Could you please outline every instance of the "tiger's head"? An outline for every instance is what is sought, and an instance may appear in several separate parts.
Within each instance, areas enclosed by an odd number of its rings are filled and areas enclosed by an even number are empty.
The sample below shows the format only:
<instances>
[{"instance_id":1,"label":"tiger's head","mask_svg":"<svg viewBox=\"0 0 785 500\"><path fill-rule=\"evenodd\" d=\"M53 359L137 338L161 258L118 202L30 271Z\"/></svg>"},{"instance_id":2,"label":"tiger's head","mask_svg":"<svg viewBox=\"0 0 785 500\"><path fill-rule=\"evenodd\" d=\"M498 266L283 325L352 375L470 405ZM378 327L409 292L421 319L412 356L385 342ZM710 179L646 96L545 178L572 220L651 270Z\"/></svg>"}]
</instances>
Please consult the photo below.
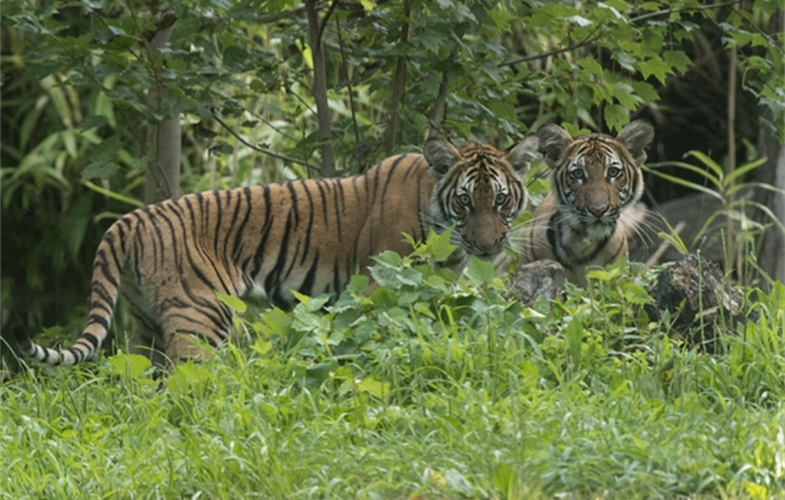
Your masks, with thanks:
<instances>
[{"instance_id":1,"label":"tiger's head","mask_svg":"<svg viewBox=\"0 0 785 500\"><path fill-rule=\"evenodd\" d=\"M612 234L623 211L636 203L643 193L643 177L640 167L646 159L645 148L653 141L654 129L647 121L635 120L626 125L615 138L609 135L596 133L575 138L557 124L546 124L538 130L540 149L544 154L544 158L551 171L552 192L556 199L562 219L574 230L584 232L588 238L604 238Z\"/></svg>"},{"instance_id":2,"label":"tiger's head","mask_svg":"<svg viewBox=\"0 0 785 500\"><path fill-rule=\"evenodd\" d=\"M525 205L528 196L523 179L538 151L538 139L535 134L527 137L506 154L485 143L468 143L456 149L447 141L440 139L429 139L423 149L423 154L429 164L429 171L436 181L429 223L438 232L453 226L452 243L459 247L453 258L462 258L469 254L488 260L499 254L508 242L508 232L513 221Z\"/></svg>"}]
</instances>

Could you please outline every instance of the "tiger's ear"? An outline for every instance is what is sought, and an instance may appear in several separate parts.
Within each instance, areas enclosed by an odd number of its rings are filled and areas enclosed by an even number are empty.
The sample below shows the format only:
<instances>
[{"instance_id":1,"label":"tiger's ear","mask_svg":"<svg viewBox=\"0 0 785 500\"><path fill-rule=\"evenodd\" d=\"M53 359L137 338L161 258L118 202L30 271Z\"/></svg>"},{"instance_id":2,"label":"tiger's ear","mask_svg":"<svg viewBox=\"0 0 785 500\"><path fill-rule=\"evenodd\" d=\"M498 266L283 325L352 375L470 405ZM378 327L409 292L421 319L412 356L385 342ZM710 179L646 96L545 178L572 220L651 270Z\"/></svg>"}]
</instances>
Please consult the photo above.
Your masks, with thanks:
<instances>
[{"instance_id":1,"label":"tiger's ear","mask_svg":"<svg viewBox=\"0 0 785 500\"><path fill-rule=\"evenodd\" d=\"M429 138L426 142L423 148L423 155L430 165L430 170L435 176L439 177L447 173L452 166L457 162L460 157L458 150L446 140L439 138Z\"/></svg>"},{"instance_id":2,"label":"tiger's ear","mask_svg":"<svg viewBox=\"0 0 785 500\"><path fill-rule=\"evenodd\" d=\"M537 157L539 148L539 136L532 134L527 136L507 153L505 158L516 172L523 177L529 169L531 162Z\"/></svg>"},{"instance_id":3,"label":"tiger's ear","mask_svg":"<svg viewBox=\"0 0 785 500\"><path fill-rule=\"evenodd\" d=\"M645 149L652 141L654 137L654 130L651 124L644 120L634 120L626 125L618 134L616 139L629 151L635 162L639 166L644 163L647 157Z\"/></svg>"},{"instance_id":4,"label":"tiger's ear","mask_svg":"<svg viewBox=\"0 0 785 500\"><path fill-rule=\"evenodd\" d=\"M558 163L559 159L566 148L573 139L568 132L558 125L550 123L540 127L537 133L539 140L539 149L543 152L545 162L550 168L554 168Z\"/></svg>"}]
</instances>

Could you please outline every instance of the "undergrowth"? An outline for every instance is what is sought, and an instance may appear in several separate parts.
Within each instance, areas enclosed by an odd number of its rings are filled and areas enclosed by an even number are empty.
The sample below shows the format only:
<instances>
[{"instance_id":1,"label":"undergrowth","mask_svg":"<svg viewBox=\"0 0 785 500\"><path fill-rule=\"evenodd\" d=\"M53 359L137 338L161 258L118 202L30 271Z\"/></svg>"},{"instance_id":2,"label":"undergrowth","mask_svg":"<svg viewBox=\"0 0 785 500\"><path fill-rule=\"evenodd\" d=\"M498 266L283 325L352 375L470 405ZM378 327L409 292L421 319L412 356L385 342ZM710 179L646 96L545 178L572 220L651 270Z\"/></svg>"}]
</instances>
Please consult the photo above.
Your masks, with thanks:
<instances>
[{"instance_id":1,"label":"undergrowth","mask_svg":"<svg viewBox=\"0 0 785 500\"><path fill-rule=\"evenodd\" d=\"M747 308L758 310L757 320L722 333L715 355L673 339L667 317L656 323L645 314L654 273L624 262L591 274L588 289L568 286L566 297L551 304L543 299L528 308L508 296L490 264L473 260L462 281L428 263L444 257L446 241L436 238L407 258L383 253L372 273L379 287L366 298L367 279L358 276L337 300L304 297L291 314L276 309L237 317L237 339L202 364L187 363L176 368L161 388L145 358L121 353L75 368L35 367L0 387L0 463L3 473L1 498L370 498L374 499L531 498L785 498L785 287L780 284Z\"/></svg>"}]
</instances>

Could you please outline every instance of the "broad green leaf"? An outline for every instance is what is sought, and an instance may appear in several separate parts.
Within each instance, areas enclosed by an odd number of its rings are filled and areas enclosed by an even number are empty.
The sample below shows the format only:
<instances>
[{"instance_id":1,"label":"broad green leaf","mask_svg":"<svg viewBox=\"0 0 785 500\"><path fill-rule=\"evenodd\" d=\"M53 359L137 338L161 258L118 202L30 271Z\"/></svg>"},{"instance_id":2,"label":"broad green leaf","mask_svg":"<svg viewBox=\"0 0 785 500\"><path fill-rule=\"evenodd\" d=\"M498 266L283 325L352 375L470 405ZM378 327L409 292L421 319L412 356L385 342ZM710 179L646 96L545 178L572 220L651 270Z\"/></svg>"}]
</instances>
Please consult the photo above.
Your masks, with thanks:
<instances>
[{"instance_id":1,"label":"broad green leaf","mask_svg":"<svg viewBox=\"0 0 785 500\"><path fill-rule=\"evenodd\" d=\"M384 399L384 397L389 395L390 391L390 383L376 380L373 375L369 375L357 385L358 390L362 392L368 393L379 399Z\"/></svg>"},{"instance_id":2,"label":"broad green leaf","mask_svg":"<svg viewBox=\"0 0 785 500\"><path fill-rule=\"evenodd\" d=\"M618 131L629 122L629 117L624 107L617 104L605 106L604 111L604 115L605 121L609 128L609 129Z\"/></svg>"},{"instance_id":3,"label":"broad green leaf","mask_svg":"<svg viewBox=\"0 0 785 500\"><path fill-rule=\"evenodd\" d=\"M653 75L661 84L665 84L665 80L668 74L672 74L673 73L670 66L663 61L659 56L654 56L645 61L639 62L635 65L646 80Z\"/></svg>"},{"instance_id":4,"label":"broad green leaf","mask_svg":"<svg viewBox=\"0 0 785 500\"><path fill-rule=\"evenodd\" d=\"M247 307L243 301L237 297L221 293L216 290L214 293L218 300L229 307L233 310L237 312L244 312Z\"/></svg>"},{"instance_id":5,"label":"broad green leaf","mask_svg":"<svg viewBox=\"0 0 785 500\"><path fill-rule=\"evenodd\" d=\"M119 376L128 376L133 379L140 379L152 365L151 361L146 355L119 353L108 358L107 360L110 366L109 374Z\"/></svg>"},{"instance_id":6,"label":"broad green leaf","mask_svg":"<svg viewBox=\"0 0 785 500\"><path fill-rule=\"evenodd\" d=\"M688 56L681 50L671 50L663 52L663 56L665 63L674 68L682 74L686 72L692 64L692 62Z\"/></svg>"},{"instance_id":7,"label":"broad green leaf","mask_svg":"<svg viewBox=\"0 0 785 500\"><path fill-rule=\"evenodd\" d=\"M481 285L489 284L495 277L495 270L492 262L482 260L476 257L472 256L465 272L466 277L476 284Z\"/></svg>"},{"instance_id":8,"label":"broad green leaf","mask_svg":"<svg viewBox=\"0 0 785 500\"><path fill-rule=\"evenodd\" d=\"M396 268L401 266L402 262L402 258L400 255L393 251L388 250L376 256L372 256L372 259L382 266L390 268Z\"/></svg>"}]
</instances>

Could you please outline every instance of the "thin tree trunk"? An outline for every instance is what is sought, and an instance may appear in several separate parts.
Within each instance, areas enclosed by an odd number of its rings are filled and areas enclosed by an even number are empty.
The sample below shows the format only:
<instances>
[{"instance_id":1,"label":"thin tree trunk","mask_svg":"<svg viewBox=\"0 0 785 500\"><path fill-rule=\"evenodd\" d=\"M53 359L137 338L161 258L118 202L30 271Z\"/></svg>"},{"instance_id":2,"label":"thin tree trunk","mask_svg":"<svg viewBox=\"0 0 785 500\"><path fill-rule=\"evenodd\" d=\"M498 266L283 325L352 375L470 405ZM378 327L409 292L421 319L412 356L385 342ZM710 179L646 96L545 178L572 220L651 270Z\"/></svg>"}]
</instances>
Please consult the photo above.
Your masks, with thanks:
<instances>
[{"instance_id":1,"label":"thin tree trunk","mask_svg":"<svg viewBox=\"0 0 785 500\"><path fill-rule=\"evenodd\" d=\"M447 70L445 69L437 98L435 103L433 112L429 120L430 124L428 134L428 138L436 137L439 136L440 125L443 119L446 108L446 101L449 88L449 80ZM450 56L452 59L453 55Z\"/></svg>"},{"instance_id":2,"label":"thin tree trunk","mask_svg":"<svg viewBox=\"0 0 785 500\"><path fill-rule=\"evenodd\" d=\"M322 172L324 176L331 177L335 175L335 167L334 152L331 137L330 112L327 93L325 55L321 40L322 29L317 10L317 2L313 0L306 0L305 4L308 22L309 38L313 63L313 83L312 90L316 103L320 138L322 145ZM334 0L329 12L325 17L324 21L325 25L330 14L336 4Z\"/></svg>"},{"instance_id":3,"label":"thin tree trunk","mask_svg":"<svg viewBox=\"0 0 785 500\"><path fill-rule=\"evenodd\" d=\"M179 196L181 152L181 128L179 115L175 115L157 124L150 126L147 139L148 151L156 151L156 158L148 163L145 178L144 199L145 203L150 204L166 199ZM149 43L151 56L158 54L160 49L167 44L174 28L172 25L158 31L154 37ZM149 95L149 104L162 113L168 114L167 110L162 109L163 94L165 90L160 87Z\"/></svg>"},{"instance_id":4,"label":"thin tree trunk","mask_svg":"<svg viewBox=\"0 0 785 500\"><path fill-rule=\"evenodd\" d=\"M785 144L779 143L776 132L764 124L760 126L757 148L758 155L767 157L767 161L755 171L755 181L772 185L780 190L785 190ZM758 266L772 279L785 283L785 234L774 224L764 234L758 249ZM755 198L771 209L773 213L781 222L785 223L785 196L780 192L775 193L768 190L758 189ZM781 32L785 27L785 11L773 17L770 32L775 34ZM771 222L765 214L759 213L757 219L766 224ZM772 120L772 113L766 108L762 115L768 119ZM761 282L761 286L764 290L768 289L766 282Z\"/></svg>"},{"instance_id":5,"label":"thin tree trunk","mask_svg":"<svg viewBox=\"0 0 785 500\"><path fill-rule=\"evenodd\" d=\"M385 148L387 154L392 154L396 141L398 126L399 109L405 86L406 56L401 54L398 58L395 72L390 109L390 116L388 125L387 138ZM409 26L408 19L410 11L410 0L405 0L403 7L403 14L406 18L401 29L400 43L405 44L408 40Z\"/></svg>"}]
</instances>

